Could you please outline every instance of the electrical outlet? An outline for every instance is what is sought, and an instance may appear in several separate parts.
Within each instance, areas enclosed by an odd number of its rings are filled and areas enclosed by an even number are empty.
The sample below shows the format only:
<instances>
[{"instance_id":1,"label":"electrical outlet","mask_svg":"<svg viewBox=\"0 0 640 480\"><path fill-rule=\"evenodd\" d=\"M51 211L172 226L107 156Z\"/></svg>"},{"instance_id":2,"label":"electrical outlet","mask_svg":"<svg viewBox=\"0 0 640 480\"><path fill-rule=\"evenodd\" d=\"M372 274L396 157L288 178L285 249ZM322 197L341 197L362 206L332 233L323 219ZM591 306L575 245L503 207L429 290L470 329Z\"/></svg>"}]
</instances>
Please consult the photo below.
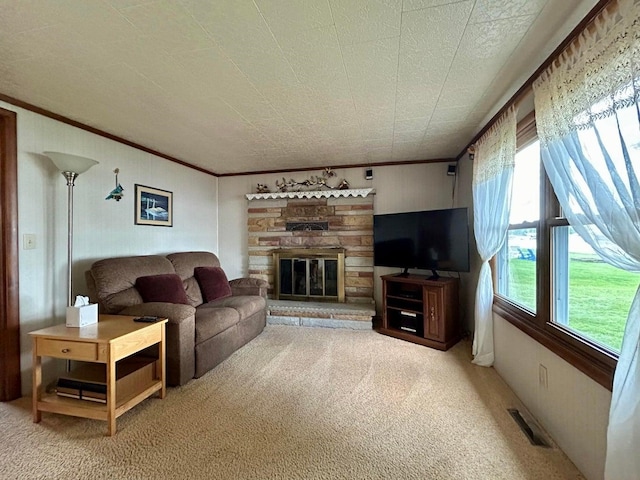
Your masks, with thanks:
<instances>
[{"instance_id":1,"label":"electrical outlet","mask_svg":"<svg viewBox=\"0 0 640 480\"><path fill-rule=\"evenodd\" d=\"M539 364L539 383L542 388L547 389L548 387L548 374L547 369L543 364Z\"/></svg>"},{"instance_id":2,"label":"electrical outlet","mask_svg":"<svg viewBox=\"0 0 640 480\"><path fill-rule=\"evenodd\" d=\"M24 234L23 237L23 249L27 250L30 249L35 249L36 247L36 235L34 234Z\"/></svg>"}]
</instances>

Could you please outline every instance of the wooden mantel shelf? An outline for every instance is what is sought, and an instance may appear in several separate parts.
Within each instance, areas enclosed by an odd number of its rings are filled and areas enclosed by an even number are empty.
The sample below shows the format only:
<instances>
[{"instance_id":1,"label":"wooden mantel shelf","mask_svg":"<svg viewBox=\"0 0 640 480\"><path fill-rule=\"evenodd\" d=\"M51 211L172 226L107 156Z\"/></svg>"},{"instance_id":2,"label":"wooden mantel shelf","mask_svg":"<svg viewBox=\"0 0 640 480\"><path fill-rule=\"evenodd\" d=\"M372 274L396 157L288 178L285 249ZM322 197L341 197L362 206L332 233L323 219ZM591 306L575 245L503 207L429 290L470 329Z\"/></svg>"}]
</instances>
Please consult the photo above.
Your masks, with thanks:
<instances>
[{"instance_id":1,"label":"wooden mantel shelf","mask_svg":"<svg viewBox=\"0 0 640 480\"><path fill-rule=\"evenodd\" d=\"M336 198L353 196L354 197L365 197L376 192L373 188L366 188L362 189L327 190L315 191L278 192L246 194L246 198L249 200L286 199L319 198Z\"/></svg>"}]
</instances>

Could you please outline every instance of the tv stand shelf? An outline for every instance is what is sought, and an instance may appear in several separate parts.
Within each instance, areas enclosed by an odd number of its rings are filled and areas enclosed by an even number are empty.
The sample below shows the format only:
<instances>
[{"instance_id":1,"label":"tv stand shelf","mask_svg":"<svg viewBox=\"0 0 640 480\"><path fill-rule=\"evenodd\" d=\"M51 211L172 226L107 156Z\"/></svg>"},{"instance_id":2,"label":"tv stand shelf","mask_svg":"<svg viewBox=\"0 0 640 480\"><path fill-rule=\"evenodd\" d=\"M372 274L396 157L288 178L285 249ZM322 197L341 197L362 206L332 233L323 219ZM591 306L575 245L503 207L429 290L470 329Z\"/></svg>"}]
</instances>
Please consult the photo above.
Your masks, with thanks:
<instances>
[{"instance_id":1,"label":"tv stand shelf","mask_svg":"<svg viewBox=\"0 0 640 480\"><path fill-rule=\"evenodd\" d=\"M434 280L426 276L416 275L386 275L381 277L383 282L383 311L382 326L378 329L380 333L441 350L447 350L460 340L458 305L459 278L441 277Z\"/></svg>"}]
</instances>

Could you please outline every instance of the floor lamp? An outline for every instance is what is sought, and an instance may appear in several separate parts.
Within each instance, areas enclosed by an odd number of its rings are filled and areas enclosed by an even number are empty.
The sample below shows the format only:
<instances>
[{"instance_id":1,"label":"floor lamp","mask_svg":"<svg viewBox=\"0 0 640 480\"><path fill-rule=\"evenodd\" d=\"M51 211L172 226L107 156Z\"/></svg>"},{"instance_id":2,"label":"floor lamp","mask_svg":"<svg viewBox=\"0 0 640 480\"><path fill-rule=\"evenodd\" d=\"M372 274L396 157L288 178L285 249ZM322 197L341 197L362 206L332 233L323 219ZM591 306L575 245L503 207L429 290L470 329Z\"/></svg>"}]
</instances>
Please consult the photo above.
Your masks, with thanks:
<instances>
[{"instance_id":1,"label":"floor lamp","mask_svg":"<svg viewBox=\"0 0 640 480\"><path fill-rule=\"evenodd\" d=\"M75 179L90 168L98 163L97 161L87 158L79 156L57 152L49 152L42 152L50 159L66 179L68 188L68 226L67 273L68 306L73 306L72 289L72 263L73 241L73 188L75 184Z\"/></svg>"}]
</instances>

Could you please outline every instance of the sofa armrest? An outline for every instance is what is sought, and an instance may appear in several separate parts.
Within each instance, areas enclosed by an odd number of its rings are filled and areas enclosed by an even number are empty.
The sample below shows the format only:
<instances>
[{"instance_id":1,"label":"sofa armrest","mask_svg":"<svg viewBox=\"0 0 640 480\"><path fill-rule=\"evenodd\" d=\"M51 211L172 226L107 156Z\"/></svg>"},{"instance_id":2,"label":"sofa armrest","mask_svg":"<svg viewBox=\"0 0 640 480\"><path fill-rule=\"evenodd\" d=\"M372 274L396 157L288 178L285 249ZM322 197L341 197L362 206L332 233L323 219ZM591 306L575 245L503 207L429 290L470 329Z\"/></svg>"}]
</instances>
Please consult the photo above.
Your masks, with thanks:
<instances>
[{"instance_id":1,"label":"sofa armrest","mask_svg":"<svg viewBox=\"0 0 640 480\"><path fill-rule=\"evenodd\" d=\"M233 296L246 295L258 295L266 298L268 286L268 282L262 279L244 277L246 278L240 278L229 281Z\"/></svg>"},{"instance_id":2,"label":"sofa armrest","mask_svg":"<svg viewBox=\"0 0 640 480\"><path fill-rule=\"evenodd\" d=\"M173 386L183 385L193 378L195 373L195 308L190 305L176 304L160 302L152 302L133 305L125 308L118 313L122 315L142 316L147 315L168 318L166 329L166 354L167 384Z\"/></svg>"}]
</instances>

